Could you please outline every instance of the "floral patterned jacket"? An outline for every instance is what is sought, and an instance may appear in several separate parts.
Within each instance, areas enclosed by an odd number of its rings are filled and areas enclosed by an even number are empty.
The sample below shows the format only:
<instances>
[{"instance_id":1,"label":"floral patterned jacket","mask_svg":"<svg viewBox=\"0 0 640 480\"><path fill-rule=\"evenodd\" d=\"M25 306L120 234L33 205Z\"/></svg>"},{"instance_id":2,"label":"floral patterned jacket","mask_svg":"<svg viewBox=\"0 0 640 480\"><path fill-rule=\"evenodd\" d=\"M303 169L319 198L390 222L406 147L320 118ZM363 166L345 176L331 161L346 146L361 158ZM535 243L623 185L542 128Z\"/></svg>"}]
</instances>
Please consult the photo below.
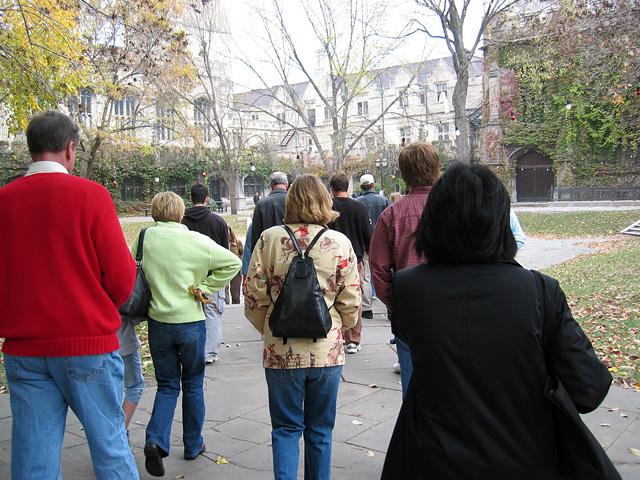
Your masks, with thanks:
<instances>
[{"instance_id":1,"label":"floral patterned jacket","mask_svg":"<svg viewBox=\"0 0 640 480\"><path fill-rule=\"evenodd\" d=\"M319 283L324 293L324 297L332 317L332 327L326 338L317 340L288 338L285 346L282 338L274 337L270 330L268 320L285 279L291 262L297 253L290 237L282 226L275 226L264 231L258 241L251 258L246 282L244 286L245 304L245 316L264 337L263 367L277 369L288 369L344 365L343 331L355 325L361 298L356 256L349 240L343 233L328 229L313 247L310 256L314 261ZM324 227L311 224L289 224L289 228L293 231L303 252L315 236Z\"/></svg>"}]
</instances>

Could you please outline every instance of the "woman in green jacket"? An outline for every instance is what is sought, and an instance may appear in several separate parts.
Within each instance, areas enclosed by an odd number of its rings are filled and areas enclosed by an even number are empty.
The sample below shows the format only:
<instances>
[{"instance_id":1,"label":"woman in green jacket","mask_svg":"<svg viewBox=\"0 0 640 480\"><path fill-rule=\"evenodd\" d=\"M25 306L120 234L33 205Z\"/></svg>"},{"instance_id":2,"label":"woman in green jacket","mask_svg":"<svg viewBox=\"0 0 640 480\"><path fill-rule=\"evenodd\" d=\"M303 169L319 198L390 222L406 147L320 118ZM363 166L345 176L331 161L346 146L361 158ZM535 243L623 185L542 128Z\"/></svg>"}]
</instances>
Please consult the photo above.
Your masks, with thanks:
<instances>
[{"instance_id":1,"label":"woman in green jacket","mask_svg":"<svg viewBox=\"0 0 640 480\"><path fill-rule=\"evenodd\" d=\"M156 222L145 234L143 248L143 268L152 293L149 315L149 343L158 387L152 413L146 432L146 442L144 450L146 471L155 476L164 476L163 458L169 455L171 426L178 397L182 386L183 433L184 458L191 461L205 451L202 434L205 412L203 384L205 365L204 351L206 334L204 316L201 300L205 294L211 294L223 288L239 271L242 262L236 256L207 237L180 224L185 208L182 198L172 192L162 192L153 197L150 214ZM137 250L137 240L132 247L132 253Z\"/></svg>"}]
</instances>

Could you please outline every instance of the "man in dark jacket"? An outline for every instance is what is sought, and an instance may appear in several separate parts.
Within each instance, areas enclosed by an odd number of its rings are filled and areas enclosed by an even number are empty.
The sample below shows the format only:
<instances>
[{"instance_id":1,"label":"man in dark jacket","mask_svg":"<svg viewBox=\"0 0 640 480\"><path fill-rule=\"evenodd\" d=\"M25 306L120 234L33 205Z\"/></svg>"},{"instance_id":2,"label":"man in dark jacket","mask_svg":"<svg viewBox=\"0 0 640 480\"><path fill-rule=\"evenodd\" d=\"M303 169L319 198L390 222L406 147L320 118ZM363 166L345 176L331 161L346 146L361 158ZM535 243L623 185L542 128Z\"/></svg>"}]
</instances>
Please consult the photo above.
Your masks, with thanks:
<instances>
[{"instance_id":1,"label":"man in dark jacket","mask_svg":"<svg viewBox=\"0 0 640 480\"><path fill-rule=\"evenodd\" d=\"M270 176L271 193L256 204L253 217L251 241L251 249L255 248L263 231L273 226L283 224L285 212L285 201L289 184L286 174L282 172L273 172Z\"/></svg>"},{"instance_id":2,"label":"man in dark jacket","mask_svg":"<svg viewBox=\"0 0 640 480\"><path fill-rule=\"evenodd\" d=\"M182 223L187 226L189 230L196 231L209 237L220 245L228 249L229 241L228 226L222 217L211 212L207 204L209 200L207 186L195 182L191 187L191 199L194 206L187 210L183 216ZM206 331L205 364L211 364L217 361L221 339L221 316L225 309L225 288L207 297L213 302L204 304Z\"/></svg>"},{"instance_id":3,"label":"man in dark jacket","mask_svg":"<svg viewBox=\"0 0 640 480\"><path fill-rule=\"evenodd\" d=\"M360 179L362 194L356 199L366 205L372 225L372 230L375 229L377 221L384 209L390 205L390 201L387 197L377 194L375 190L375 181L372 174L363 174ZM362 317L369 319L373 319L372 306L373 287L372 287L368 251L363 258L364 272L364 282L362 306L363 308Z\"/></svg>"},{"instance_id":4,"label":"man in dark jacket","mask_svg":"<svg viewBox=\"0 0 640 480\"><path fill-rule=\"evenodd\" d=\"M351 242L358 261L357 265L359 274L361 291L363 287L364 273L363 258L369 247L372 229L367 209L362 203L348 197L349 178L343 173L336 173L330 177L330 186L333 197L333 210L340 213L340 217L328 225L331 229L339 231L346 235ZM356 326L344 332L344 339L347 346L345 351L349 354L355 354L361 347L362 315L362 304L360 304Z\"/></svg>"}]
</instances>

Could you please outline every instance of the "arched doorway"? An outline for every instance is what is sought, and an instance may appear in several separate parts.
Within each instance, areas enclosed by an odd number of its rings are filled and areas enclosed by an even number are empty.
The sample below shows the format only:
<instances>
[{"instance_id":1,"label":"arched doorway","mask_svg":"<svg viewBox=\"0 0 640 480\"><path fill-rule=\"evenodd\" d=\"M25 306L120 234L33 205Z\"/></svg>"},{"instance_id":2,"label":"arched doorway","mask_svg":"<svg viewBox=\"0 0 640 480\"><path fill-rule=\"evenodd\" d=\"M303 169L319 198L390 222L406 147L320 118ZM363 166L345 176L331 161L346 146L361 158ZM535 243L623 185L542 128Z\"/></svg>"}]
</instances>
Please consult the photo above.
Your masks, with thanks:
<instances>
[{"instance_id":1,"label":"arched doorway","mask_svg":"<svg viewBox=\"0 0 640 480\"><path fill-rule=\"evenodd\" d=\"M551 201L552 189L555 183L555 179L552 166L553 162L549 157L534 151L527 153L519 158L516 165L516 189L518 202L542 202Z\"/></svg>"}]
</instances>

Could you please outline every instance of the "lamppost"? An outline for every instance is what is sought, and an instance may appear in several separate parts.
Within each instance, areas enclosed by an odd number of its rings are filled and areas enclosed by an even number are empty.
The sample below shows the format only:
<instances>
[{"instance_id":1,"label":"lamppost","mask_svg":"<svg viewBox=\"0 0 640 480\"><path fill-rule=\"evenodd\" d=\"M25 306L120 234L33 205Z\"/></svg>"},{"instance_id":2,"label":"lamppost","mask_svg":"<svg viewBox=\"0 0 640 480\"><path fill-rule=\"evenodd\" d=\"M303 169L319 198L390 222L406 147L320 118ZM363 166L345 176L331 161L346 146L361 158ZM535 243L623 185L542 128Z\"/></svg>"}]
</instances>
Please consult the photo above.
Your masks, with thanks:
<instances>
[{"instance_id":1,"label":"lamppost","mask_svg":"<svg viewBox=\"0 0 640 480\"><path fill-rule=\"evenodd\" d=\"M381 185L381 189L384 188L383 175L383 169L387 167L389 161L385 158L382 159L378 158L375 160L375 164L376 168L380 171L380 176L381 180L380 185Z\"/></svg>"}]
</instances>

